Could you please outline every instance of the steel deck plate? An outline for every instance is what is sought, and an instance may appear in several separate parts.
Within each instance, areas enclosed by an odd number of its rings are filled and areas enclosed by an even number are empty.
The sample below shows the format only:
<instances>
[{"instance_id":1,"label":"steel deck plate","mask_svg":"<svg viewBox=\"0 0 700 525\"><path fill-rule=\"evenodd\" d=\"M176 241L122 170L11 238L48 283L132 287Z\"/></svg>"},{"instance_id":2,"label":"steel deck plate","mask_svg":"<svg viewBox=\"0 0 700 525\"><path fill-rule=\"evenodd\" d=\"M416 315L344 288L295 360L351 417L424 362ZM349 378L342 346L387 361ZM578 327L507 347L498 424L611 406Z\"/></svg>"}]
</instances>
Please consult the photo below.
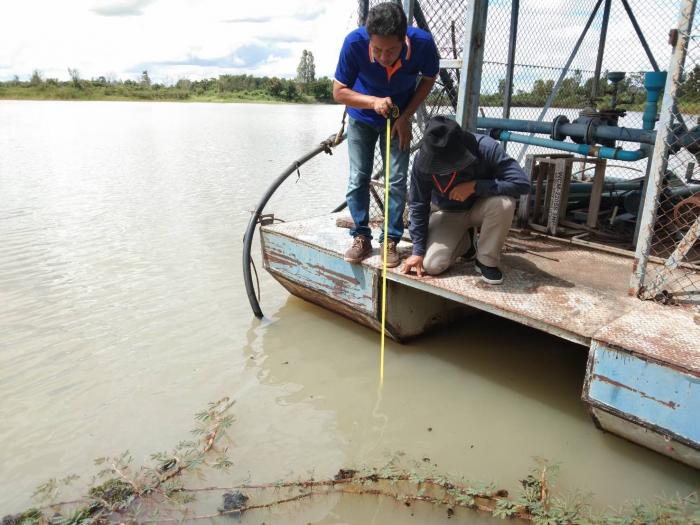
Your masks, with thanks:
<instances>
[{"instance_id":1,"label":"steel deck plate","mask_svg":"<svg viewBox=\"0 0 700 525\"><path fill-rule=\"evenodd\" d=\"M459 262L441 276L420 278L402 274L396 269L389 270L388 279L463 303L522 323L587 346L594 339L694 373L700 373L700 318L693 311L639 300L628 295L628 284L632 269L632 259L623 255L605 252L547 238L510 234L502 261L505 280L501 286L492 286L483 282L474 270L473 263ZM298 221L263 227L340 258L349 245L348 231L336 225L339 213ZM374 255L362 262L365 267L381 268L381 254L376 241ZM410 253L410 243L401 241L399 249L405 257Z\"/></svg>"}]
</instances>

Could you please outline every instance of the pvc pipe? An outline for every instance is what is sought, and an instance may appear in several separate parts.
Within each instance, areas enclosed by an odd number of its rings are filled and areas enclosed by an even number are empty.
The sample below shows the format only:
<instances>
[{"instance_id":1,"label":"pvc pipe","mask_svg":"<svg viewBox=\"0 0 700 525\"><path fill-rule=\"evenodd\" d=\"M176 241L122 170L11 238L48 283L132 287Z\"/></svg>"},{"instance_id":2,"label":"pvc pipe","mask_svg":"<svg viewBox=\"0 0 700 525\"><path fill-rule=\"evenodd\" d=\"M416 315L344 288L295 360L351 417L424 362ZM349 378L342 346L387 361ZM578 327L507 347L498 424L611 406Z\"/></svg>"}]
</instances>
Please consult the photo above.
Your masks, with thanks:
<instances>
[{"instance_id":1,"label":"pvc pipe","mask_svg":"<svg viewBox=\"0 0 700 525\"><path fill-rule=\"evenodd\" d=\"M644 110L643 117L643 129L648 130L654 129L657 117L659 98L661 91L664 87L667 75L665 71L653 72L645 72L644 82L644 86L647 92L647 99Z\"/></svg>"},{"instance_id":2,"label":"pvc pipe","mask_svg":"<svg viewBox=\"0 0 700 525\"><path fill-rule=\"evenodd\" d=\"M528 133L552 135L554 122L541 122L525 120L479 117L476 122L479 128L504 130ZM602 125L595 128L594 137L598 139L615 140L647 144L655 144L656 132L651 130ZM585 137L588 125L584 124L568 123L560 123L557 128L558 133L572 137Z\"/></svg>"},{"instance_id":3,"label":"pvc pipe","mask_svg":"<svg viewBox=\"0 0 700 525\"><path fill-rule=\"evenodd\" d=\"M578 144L531 136L514 134L508 131L503 131L499 133L498 139L543 147L576 153L587 156L631 162L639 160L647 156L647 152L641 149L632 151L618 148L591 146L583 144Z\"/></svg>"},{"instance_id":4,"label":"pvc pipe","mask_svg":"<svg viewBox=\"0 0 700 525\"><path fill-rule=\"evenodd\" d=\"M553 122L523 120L499 118L479 117L477 120L477 126L480 128L505 130L541 134L551 134L552 130Z\"/></svg>"}]
</instances>

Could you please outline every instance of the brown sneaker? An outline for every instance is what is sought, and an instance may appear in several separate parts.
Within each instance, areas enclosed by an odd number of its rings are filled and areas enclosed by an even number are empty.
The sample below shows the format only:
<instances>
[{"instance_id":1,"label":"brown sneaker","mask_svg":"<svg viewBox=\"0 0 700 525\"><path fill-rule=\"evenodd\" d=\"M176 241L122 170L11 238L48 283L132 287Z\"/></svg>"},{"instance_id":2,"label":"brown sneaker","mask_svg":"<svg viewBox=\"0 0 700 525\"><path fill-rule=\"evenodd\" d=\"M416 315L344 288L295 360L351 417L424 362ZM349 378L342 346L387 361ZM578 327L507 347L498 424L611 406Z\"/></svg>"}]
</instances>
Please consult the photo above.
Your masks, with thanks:
<instances>
[{"instance_id":1,"label":"brown sneaker","mask_svg":"<svg viewBox=\"0 0 700 525\"><path fill-rule=\"evenodd\" d=\"M354 237L352 245L344 254L344 260L353 263L358 263L369 256L372 252L371 240L369 237L362 235L358 235Z\"/></svg>"},{"instance_id":2,"label":"brown sneaker","mask_svg":"<svg viewBox=\"0 0 700 525\"><path fill-rule=\"evenodd\" d=\"M397 248L397 242L391 239L388 239L387 244L387 268L393 268L399 265L400 259ZM382 244L380 252L383 261L384 248Z\"/></svg>"}]
</instances>

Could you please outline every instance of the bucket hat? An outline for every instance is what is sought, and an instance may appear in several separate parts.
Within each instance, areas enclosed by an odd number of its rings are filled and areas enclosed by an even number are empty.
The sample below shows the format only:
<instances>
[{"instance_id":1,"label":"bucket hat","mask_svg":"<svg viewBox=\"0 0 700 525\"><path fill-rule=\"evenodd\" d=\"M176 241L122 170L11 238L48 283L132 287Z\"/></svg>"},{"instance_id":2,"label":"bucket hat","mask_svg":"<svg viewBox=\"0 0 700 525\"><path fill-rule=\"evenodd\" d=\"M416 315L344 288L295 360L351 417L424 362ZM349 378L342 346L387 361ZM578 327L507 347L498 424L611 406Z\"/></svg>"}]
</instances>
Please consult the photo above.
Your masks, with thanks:
<instances>
[{"instance_id":1,"label":"bucket hat","mask_svg":"<svg viewBox=\"0 0 700 525\"><path fill-rule=\"evenodd\" d=\"M428 121L421 143L419 154L415 160L417 169L423 173L440 175L464 169L476 161L476 157L469 146L476 150L476 139L472 134L462 129L458 123L446 116L435 116Z\"/></svg>"}]
</instances>

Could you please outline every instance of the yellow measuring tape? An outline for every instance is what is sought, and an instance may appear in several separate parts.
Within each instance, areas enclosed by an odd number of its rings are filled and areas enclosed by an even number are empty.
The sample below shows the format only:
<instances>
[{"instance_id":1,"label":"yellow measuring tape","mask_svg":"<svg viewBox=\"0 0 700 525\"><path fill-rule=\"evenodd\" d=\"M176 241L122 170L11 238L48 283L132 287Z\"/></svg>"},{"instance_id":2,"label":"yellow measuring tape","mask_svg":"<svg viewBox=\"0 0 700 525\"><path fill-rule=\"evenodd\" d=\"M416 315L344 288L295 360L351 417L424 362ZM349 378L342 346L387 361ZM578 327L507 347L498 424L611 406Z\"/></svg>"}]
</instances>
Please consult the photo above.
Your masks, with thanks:
<instances>
[{"instance_id":1,"label":"yellow measuring tape","mask_svg":"<svg viewBox=\"0 0 700 525\"><path fill-rule=\"evenodd\" d=\"M380 346L381 350L380 363L380 384L383 384L384 374L384 362L386 311L386 284L387 262L388 221L389 209L389 188L390 164L391 119L387 117L386 124L386 132L385 187L384 210L384 220L383 257L382 288L382 306L381 329L381 342Z\"/></svg>"}]
</instances>

